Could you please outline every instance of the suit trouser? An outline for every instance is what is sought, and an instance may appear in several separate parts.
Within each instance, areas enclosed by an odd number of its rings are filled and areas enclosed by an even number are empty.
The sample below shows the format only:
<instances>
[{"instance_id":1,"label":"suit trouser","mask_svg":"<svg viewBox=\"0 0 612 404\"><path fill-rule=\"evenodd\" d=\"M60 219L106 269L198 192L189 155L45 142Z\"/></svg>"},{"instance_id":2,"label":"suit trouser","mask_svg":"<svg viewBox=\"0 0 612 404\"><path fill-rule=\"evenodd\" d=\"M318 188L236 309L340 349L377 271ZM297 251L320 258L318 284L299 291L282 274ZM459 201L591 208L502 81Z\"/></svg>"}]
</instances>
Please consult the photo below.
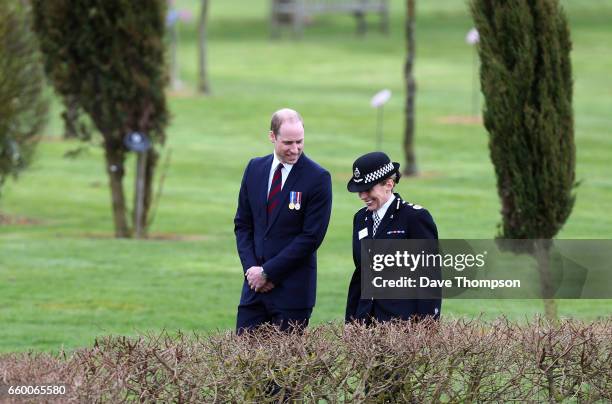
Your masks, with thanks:
<instances>
[{"instance_id":1,"label":"suit trouser","mask_svg":"<svg viewBox=\"0 0 612 404\"><path fill-rule=\"evenodd\" d=\"M270 324L278 326L281 331L289 332L302 330L308 325L310 316L312 312L312 308L302 309L286 309L278 308L271 304L260 301L244 305L242 304L238 306L236 330L237 334L241 334L245 331L249 331L264 324Z\"/></svg>"}]
</instances>

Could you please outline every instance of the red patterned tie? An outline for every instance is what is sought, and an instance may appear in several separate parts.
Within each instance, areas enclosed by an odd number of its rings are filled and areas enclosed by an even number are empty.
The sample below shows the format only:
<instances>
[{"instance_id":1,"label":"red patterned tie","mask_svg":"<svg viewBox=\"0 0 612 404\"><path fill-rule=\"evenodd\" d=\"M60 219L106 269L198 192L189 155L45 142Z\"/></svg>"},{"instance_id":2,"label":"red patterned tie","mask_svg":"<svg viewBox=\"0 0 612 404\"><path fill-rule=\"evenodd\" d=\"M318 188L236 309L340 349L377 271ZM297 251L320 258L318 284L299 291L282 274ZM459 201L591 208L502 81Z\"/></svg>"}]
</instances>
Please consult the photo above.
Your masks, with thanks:
<instances>
[{"instance_id":1,"label":"red patterned tie","mask_svg":"<svg viewBox=\"0 0 612 404\"><path fill-rule=\"evenodd\" d=\"M277 168L274 173L271 184L267 202L267 211L268 217L270 217L279 203L280 196L280 192L282 187L282 178L281 171L283 168L283 164L278 164Z\"/></svg>"}]
</instances>

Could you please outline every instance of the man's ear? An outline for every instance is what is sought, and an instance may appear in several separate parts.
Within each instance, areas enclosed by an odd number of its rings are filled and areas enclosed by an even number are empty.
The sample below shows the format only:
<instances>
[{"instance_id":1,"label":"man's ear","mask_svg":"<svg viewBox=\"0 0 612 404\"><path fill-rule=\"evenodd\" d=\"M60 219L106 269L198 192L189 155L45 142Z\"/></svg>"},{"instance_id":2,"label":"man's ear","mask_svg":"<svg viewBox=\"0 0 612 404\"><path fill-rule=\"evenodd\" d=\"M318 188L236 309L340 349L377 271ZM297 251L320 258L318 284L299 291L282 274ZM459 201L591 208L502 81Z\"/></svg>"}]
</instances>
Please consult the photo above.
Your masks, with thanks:
<instances>
[{"instance_id":1,"label":"man's ear","mask_svg":"<svg viewBox=\"0 0 612 404\"><path fill-rule=\"evenodd\" d=\"M276 141L276 137L273 131L271 129L269 132L269 138L272 143L274 143Z\"/></svg>"}]
</instances>

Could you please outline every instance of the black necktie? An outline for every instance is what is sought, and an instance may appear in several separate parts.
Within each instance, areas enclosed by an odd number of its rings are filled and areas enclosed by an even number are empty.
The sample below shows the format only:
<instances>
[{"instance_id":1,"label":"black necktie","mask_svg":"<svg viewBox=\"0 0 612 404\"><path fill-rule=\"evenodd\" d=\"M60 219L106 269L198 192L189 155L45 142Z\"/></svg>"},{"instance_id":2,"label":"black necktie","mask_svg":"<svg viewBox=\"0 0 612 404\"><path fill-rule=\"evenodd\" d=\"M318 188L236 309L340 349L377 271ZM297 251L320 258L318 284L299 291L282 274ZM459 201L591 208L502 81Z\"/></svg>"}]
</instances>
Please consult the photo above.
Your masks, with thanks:
<instances>
[{"instance_id":1,"label":"black necktie","mask_svg":"<svg viewBox=\"0 0 612 404\"><path fill-rule=\"evenodd\" d=\"M376 232L381 221L380 217L379 216L375 210L373 213L373 236L375 236Z\"/></svg>"}]
</instances>

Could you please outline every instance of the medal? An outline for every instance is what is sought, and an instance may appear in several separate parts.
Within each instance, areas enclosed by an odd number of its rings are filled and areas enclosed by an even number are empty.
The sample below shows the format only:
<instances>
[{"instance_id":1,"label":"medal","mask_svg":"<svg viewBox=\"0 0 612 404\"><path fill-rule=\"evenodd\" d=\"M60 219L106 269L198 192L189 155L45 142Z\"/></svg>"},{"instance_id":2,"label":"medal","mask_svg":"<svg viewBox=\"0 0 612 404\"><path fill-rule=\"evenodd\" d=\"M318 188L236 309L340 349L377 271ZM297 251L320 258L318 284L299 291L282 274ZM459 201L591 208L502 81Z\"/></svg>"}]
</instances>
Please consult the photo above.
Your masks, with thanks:
<instances>
[{"instance_id":1,"label":"medal","mask_svg":"<svg viewBox=\"0 0 612 404\"><path fill-rule=\"evenodd\" d=\"M294 210L299 210L301 206L301 192L291 191L290 192L290 198L289 209Z\"/></svg>"},{"instance_id":2,"label":"medal","mask_svg":"<svg viewBox=\"0 0 612 404\"><path fill-rule=\"evenodd\" d=\"M295 206L294 204L296 210L299 210L301 206L301 199L302 193L300 192L296 192L296 201Z\"/></svg>"},{"instance_id":3,"label":"medal","mask_svg":"<svg viewBox=\"0 0 612 404\"><path fill-rule=\"evenodd\" d=\"M288 206L290 210L296 209L295 208L295 204L296 200L295 191L290 191L290 202Z\"/></svg>"}]
</instances>

